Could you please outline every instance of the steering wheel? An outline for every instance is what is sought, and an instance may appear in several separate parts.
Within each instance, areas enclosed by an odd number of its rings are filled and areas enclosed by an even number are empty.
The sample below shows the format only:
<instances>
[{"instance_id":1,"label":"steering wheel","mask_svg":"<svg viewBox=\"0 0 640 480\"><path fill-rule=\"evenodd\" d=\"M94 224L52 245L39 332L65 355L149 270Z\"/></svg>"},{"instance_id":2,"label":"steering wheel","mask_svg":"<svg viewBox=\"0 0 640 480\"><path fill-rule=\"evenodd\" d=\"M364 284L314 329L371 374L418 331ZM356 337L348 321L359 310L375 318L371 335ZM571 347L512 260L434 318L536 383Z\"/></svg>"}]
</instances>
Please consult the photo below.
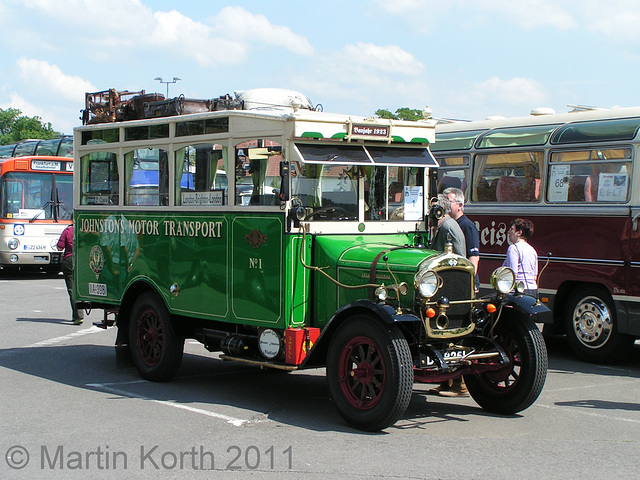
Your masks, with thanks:
<instances>
[{"instance_id":1,"label":"steering wheel","mask_svg":"<svg viewBox=\"0 0 640 480\"><path fill-rule=\"evenodd\" d=\"M311 220L315 218L317 220L332 220L338 218L344 217L348 217L348 213L345 209L341 207L331 206L327 206L316 210L307 216L307 220Z\"/></svg>"}]
</instances>

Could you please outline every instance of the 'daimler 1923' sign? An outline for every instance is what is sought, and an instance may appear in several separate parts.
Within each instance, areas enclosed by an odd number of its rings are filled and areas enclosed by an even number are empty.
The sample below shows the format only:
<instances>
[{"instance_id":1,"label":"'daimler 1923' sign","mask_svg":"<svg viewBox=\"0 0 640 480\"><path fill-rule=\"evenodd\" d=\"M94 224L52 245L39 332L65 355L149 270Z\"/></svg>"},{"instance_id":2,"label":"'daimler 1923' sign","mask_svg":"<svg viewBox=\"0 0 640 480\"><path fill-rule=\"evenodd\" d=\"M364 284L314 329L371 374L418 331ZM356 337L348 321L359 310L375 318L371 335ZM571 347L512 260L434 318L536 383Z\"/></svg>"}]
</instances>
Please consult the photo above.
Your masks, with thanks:
<instances>
[{"instance_id":1,"label":"'daimler 1923' sign","mask_svg":"<svg viewBox=\"0 0 640 480\"><path fill-rule=\"evenodd\" d=\"M351 136L356 137L364 137L368 138L373 137L384 138L388 138L390 133L390 127L382 125L380 126L367 125L363 125L353 124L351 128Z\"/></svg>"}]
</instances>

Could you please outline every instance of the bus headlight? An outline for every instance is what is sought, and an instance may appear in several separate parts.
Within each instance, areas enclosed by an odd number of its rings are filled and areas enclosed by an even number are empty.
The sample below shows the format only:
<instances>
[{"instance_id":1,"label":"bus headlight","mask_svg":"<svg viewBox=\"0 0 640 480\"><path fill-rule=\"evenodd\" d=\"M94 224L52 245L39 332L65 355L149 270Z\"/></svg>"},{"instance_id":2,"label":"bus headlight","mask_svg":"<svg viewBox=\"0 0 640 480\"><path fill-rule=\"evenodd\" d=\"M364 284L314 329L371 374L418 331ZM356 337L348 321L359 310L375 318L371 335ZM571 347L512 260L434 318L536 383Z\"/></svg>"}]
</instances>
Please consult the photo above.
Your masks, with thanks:
<instances>
[{"instance_id":1,"label":"bus headlight","mask_svg":"<svg viewBox=\"0 0 640 480\"><path fill-rule=\"evenodd\" d=\"M15 254L11 254L9 258L10 262L13 263L17 263L18 261L18 256Z\"/></svg>"},{"instance_id":2,"label":"bus headlight","mask_svg":"<svg viewBox=\"0 0 640 480\"><path fill-rule=\"evenodd\" d=\"M55 240L52 240L50 245L52 250L55 251L57 251L57 248L58 240L54 239Z\"/></svg>"},{"instance_id":3,"label":"bus headlight","mask_svg":"<svg viewBox=\"0 0 640 480\"><path fill-rule=\"evenodd\" d=\"M515 283L515 276L514 271L507 267L500 267L492 273L491 279L491 283L492 287L500 293L505 294L513 290Z\"/></svg>"},{"instance_id":4,"label":"bus headlight","mask_svg":"<svg viewBox=\"0 0 640 480\"><path fill-rule=\"evenodd\" d=\"M11 238L8 242L8 246L10 250L15 250L17 249L19 245L19 241L15 238Z\"/></svg>"},{"instance_id":5,"label":"bus headlight","mask_svg":"<svg viewBox=\"0 0 640 480\"><path fill-rule=\"evenodd\" d=\"M415 285L421 296L428 298L432 297L437 291L440 286L440 277L434 272L430 270L426 270L422 272L419 272L416 278Z\"/></svg>"}]
</instances>

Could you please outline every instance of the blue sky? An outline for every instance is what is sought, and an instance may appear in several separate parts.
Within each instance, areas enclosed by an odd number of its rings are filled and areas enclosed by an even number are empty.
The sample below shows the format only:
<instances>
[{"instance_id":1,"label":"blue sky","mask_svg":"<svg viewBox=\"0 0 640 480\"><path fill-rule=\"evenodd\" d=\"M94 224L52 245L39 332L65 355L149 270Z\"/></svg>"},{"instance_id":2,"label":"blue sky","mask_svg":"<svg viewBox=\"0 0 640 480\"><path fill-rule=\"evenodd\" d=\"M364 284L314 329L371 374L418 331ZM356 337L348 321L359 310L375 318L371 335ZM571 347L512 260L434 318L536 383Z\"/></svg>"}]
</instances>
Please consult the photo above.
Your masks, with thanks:
<instances>
[{"instance_id":1,"label":"blue sky","mask_svg":"<svg viewBox=\"0 0 640 480\"><path fill-rule=\"evenodd\" d=\"M39 116L60 132L69 133L78 125L85 92L110 89L166 93L166 86L153 79L182 78L169 86L170 96L184 95L188 98L212 98L239 90L263 87L280 87L301 91L326 111L369 116L381 107L393 111L402 107L421 109L428 104L437 118L481 119L491 115L526 116L533 107L550 107L561 113L573 104L607 107L640 105L640 4L635 0L362 0L309 2L301 0L188 1L150 0L0 0L0 108L17 107L28 116Z\"/></svg>"}]
</instances>

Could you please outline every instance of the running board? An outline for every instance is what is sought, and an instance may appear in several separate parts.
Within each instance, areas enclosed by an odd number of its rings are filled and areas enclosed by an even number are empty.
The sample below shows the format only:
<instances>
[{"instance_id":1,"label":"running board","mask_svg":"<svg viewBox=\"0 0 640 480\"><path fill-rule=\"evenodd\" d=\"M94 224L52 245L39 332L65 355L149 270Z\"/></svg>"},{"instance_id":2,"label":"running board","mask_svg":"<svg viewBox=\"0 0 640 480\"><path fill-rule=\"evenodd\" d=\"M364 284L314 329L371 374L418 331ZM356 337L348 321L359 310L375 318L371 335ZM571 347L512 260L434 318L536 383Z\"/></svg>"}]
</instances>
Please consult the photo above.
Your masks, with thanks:
<instances>
[{"instance_id":1,"label":"running board","mask_svg":"<svg viewBox=\"0 0 640 480\"><path fill-rule=\"evenodd\" d=\"M235 357L224 354L219 357L222 361L234 361L248 364L262 367L263 368L271 368L288 371L294 371L299 369L299 367L294 365L285 365L278 363L266 361L261 361L240 357Z\"/></svg>"}]
</instances>

